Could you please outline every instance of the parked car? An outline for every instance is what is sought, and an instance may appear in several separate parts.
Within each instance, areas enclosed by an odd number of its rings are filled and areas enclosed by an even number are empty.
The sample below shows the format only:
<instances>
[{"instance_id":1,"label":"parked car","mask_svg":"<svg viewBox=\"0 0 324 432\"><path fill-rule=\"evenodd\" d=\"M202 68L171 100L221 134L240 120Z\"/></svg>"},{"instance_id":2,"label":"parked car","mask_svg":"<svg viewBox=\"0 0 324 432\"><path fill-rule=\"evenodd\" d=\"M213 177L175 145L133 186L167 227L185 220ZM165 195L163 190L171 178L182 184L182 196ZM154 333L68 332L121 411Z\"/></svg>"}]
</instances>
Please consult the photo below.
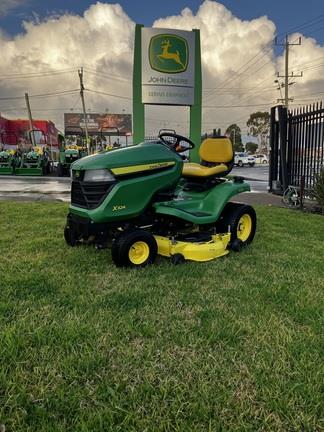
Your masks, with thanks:
<instances>
[{"instance_id":1,"label":"parked car","mask_svg":"<svg viewBox=\"0 0 324 432\"><path fill-rule=\"evenodd\" d=\"M255 161L256 163L261 164L267 164L269 163L268 158L268 156L263 154L256 154L255 156L254 154Z\"/></svg>"},{"instance_id":2,"label":"parked car","mask_svg":"<svg viewBox=\"0 0 324 432\"><path fill-rule=\"evenodd\" d=\"M235 153L234 164L240 167L243 167L244 165L248 165L252 167L255 165L255 159L253 156L249 155L246 153L240 152L242 153Z\"/></svg>"}]
</instances>

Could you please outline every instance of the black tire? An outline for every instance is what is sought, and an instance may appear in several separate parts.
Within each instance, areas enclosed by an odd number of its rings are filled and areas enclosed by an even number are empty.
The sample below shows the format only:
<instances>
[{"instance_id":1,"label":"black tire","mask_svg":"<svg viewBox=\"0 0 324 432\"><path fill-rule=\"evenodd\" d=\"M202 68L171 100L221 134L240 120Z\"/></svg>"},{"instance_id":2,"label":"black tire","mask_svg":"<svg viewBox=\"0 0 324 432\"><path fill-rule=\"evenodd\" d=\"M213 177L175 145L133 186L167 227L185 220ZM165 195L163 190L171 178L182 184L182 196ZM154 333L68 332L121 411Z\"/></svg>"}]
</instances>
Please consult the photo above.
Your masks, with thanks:
<instances>
[{"instance_id":1,"label":"black tire","mask_svg":"<svg viewBox=\"0 0 324 432\"><path fill-rule=\"evenodd\" d=\"M76 246L77 242L77 236L74 230L71 229L69 225L66 225L64 229L64 237L67 244L72 247Z\"/></svg>"},{"instance_id":2,"label":"black tire","mask_svg":"<svg viewBox=\"0 0 324 432\"><path fill-rule=\"evenodd\" d=\"M171 263L174 265L179 265L184 263L185 262L185 258L181 253L177 253L171 256Z\"/></svg>"},{"instance_id":3,"label":"black tire","mask_svg":"<svg viewBox=\"0 0 324 432\"><path fill-rule=\"evenodd\" d=\"M62 177L63 175L63 167L61 163L58 163L57 168L57 173L59 177Z\"/></svg>"},{"instance_id":4,"label":"black tire","mask_svg":"<svg viewBox=\"0 0 324 432\"><path fill-rule=\"evenodd\" d=\"M124 232L114 239L111 250L113 263L118 267L142 267L153 264L157 255L157 244L155 238L150 232L139 229L132 230L129 230ZM132 249L137 248L139 248L139 253L137 257L135 250L132 258ZM141 255L141 247L143 251ZM138 246L135 246L136 242Z\"/></svg>"},{"instance_id":5,"label":"black tire","mask_svg":"<svg viewBox=\"0 0 324 432\"><path fill-rule=\"evenodd\" d=\"M265 159L264 161L263 159L262 164L267 164L268 163Z\"/></svg>"},{"instance_id":6,"label":"black tire","mask_svg":"<svg viewBox=\"0 0 324 432\"><path fill-rule=\"evenodd\" d=\"M243 167L244 164L243 163L240 159L237 164L239 167Z\"/></svg>"},{"instance_id":7,"label":"black tire","mask_svg":"<svg viewBox=\"0 0 324 432\"><path fill-rule=\"evenodd\" d=\"M217 224L218 230L222 232L228 232L228 227L231 234L231 238L229 248L233 250L238 252L244 247L251 243L255 235L256 229L256 214L254 209L250 206L245 204L233 203L227 203L221 215ZM240 228L243 222L242 217L246 215L247 222L248 226L245 231L240 232Z\"/></svg>"}]
</instances>

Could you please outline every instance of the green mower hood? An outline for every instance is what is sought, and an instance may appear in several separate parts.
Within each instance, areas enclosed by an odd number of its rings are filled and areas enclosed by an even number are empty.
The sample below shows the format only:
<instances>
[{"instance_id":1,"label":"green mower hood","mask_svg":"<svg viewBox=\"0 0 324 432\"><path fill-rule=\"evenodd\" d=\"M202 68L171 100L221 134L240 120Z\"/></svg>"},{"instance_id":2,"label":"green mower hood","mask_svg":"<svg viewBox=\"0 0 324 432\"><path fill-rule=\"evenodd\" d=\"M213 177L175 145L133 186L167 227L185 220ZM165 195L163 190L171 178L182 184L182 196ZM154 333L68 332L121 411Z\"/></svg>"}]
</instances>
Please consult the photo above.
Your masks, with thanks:
<instances>
[{"instance_id":1,"label":"green mower hood","mask_svg":"<svg viewBox=\"0 0 324 432\"><path fill-rule=\"evenodd\" d=\"M142 170L138 168L141 164L143 170L158 168L158 164L162 164L169 163L173 165L183 163L181 157L173 151L165 146L157 142L145 142L134 146L126 147L98 153L93 155L87 156L73 163L71 168L74 170L87 170L110 169L119 169L115 174L117 175L128 174L132 173L132 166L138 173Z\"/></svg>"},{"instance_id":2,"label":"green mower hood","mask_svg":"<svg viewBox=\"0 0 324 432\"><path fill-rule=\"evenodd\" d=\"M183 158L165 145L158 142L147 142L134 146L122 148L85 157L71 164L73 181L72 186L70 212L79 216L88 218L95 222L107 222L135 217L141 214L150 203L154 195L158 192L175 186L181 177L183 164Z\"/></svg>"}]
</instances>

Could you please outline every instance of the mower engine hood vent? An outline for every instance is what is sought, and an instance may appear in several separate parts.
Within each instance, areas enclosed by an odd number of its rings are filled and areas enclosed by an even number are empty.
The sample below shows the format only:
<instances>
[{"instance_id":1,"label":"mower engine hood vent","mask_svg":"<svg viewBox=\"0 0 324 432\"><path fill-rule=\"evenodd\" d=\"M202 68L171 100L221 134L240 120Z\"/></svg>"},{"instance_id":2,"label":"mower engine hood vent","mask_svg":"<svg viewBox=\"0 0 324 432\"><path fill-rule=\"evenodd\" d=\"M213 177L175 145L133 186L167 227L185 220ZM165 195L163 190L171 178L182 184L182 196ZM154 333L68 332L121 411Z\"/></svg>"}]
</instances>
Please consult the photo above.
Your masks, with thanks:
<instances>
[{"instance_id":1,"label":"mower engine hood vent","mask_svg":"<svg viewBox=\"0 0 324 432\"><path fill-rule=\"evenodd\" d=\"M71 204L74 206L89 209L93 209L98 207L104 200L117 182L116 180L112 181L84 181L84 171L80 171L79 177L77 178L73 176L71 191Z\"/></svg>"}]
</instances>

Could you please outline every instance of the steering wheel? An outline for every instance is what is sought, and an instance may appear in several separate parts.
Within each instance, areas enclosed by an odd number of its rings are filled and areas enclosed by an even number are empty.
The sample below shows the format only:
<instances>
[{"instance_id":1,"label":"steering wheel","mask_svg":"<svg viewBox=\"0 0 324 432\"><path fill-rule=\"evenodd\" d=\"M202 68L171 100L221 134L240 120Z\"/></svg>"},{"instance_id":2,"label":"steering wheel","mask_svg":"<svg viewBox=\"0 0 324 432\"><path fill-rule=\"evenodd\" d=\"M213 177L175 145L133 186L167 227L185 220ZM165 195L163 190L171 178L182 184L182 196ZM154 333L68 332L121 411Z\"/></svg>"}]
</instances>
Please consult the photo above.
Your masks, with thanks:
<instances>
[{"instance_id":1,"label":"steering wheel","mask_svg":"<svg viewBox=\"0 0 324 432\"><path fill-rule=\"evenodd\" d=\"M181 153L187 150L192 150L195 146L195 145L190 139L175 133L170 133L167 132L159 134L159 137L162 143L177 153ZM189 145L188 147L182 147L180 143L183 141ZM166 139L171 137L171 140Z\"/></svg>"}]
</instances>

